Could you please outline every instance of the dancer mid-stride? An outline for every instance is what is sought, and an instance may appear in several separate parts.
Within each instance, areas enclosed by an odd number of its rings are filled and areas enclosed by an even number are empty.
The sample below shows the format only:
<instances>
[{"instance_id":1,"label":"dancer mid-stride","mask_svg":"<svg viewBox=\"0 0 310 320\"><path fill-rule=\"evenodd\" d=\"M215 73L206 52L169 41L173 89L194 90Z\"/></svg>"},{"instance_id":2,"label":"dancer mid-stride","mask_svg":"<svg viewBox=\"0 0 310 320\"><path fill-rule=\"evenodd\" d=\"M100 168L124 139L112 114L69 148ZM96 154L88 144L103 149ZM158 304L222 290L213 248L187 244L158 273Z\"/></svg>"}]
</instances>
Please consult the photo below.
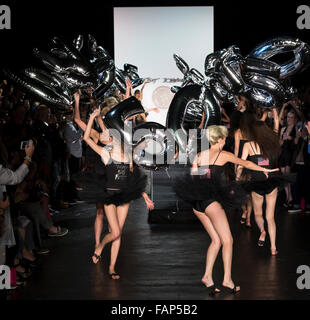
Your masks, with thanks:
<instances>
[{"instance_id":1,"label":"dancer mid-stride","mask_svg":"<svg viewBox=\"0 0 310 320\"><path fill-rule=\"evenodd\" d=\"M222 256L224 267L224 278L222 284L222 290L231 293L239 292L241 287L234 284L231 274L233 243L233 239L225 211L240 208L241 204L246 201L246 194L240 183L236 182L228 182L226 175L226 166L229 162L237 165L241 165L249 169L260 171L267 173L279 170L277 169L270 170L259 166L250 161L241 160L233 154L226 151L222 151L228 133L226 127L222 126L211 126L206 130L210 146L209 150L202 151L194 159L191 174L181 178L177 178L174 187L176 192L179 197L189 202L193 205L193 211L198 218L209 235L211 239L211 243L207 251L205 273L201 280L212 295L221 291L215 286L212 275L214 264L220 249L222 245Z\"/></svg>"},{"instance_id":2,"label":"dancer mid-stride","mask_svg":"<svg viewBox=\"0 0 310 320\"><path fill-rule=\"evenodd\" d=\"M104 209L109 225L110 232L105 236L96 248L94 253L92 259L95 264L100 260L102 251L107 243L112 242L109 272L111 279L119 279L120 275L115 271L115 267L121 243L121 235L130 205L130 201L143 196L148 209L153 209L155 205L144 191L146 184L146 176L143 176L138 168L133 166L131 155L125 150L125 146L115 138L113 137L112 144L113 148L112 151L108 151L103 147L97 145L90 137L91 128L96 117L100 120L100 108L94 111L91 115L85 131L84 138L85 142L99 155L106 166L106 181L101 181L101 184L104 186L102 190L102 199L100 200L104 205ZM101 124L103 130L103 134L109 137L110 135L109 131Z\"/></svg>"}]
</instances>

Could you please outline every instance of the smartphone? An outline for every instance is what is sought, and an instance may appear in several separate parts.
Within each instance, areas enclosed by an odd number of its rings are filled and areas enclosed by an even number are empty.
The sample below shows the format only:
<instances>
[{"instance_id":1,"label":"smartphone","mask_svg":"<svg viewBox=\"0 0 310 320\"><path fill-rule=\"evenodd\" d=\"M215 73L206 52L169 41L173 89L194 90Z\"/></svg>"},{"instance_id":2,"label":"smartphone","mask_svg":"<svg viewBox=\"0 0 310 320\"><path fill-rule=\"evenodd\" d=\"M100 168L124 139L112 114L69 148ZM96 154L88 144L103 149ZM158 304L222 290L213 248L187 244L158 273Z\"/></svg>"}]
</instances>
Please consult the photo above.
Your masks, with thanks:
<instances>
[{"instance_id":1,"label":"smartphone","mask_svg":"<svg viewBox=\"0 0 310 320\"><path fill-rule=\"evenodd\" d=\"M20 150L24 150L27 144L28 145L29 145L29 141L22 141L21 144L20 148L22 149Z\"/></svg>"},{"instance_id":2,"label":"smartphone","mask_svg":"<svg viewBox=\"0 0 310 320\"><path fill-rule=\"evenodd\" d=\"M3 192L3 196L2 201L6 201L7 197L7 192Z\"/></svg>"}]
</instances>

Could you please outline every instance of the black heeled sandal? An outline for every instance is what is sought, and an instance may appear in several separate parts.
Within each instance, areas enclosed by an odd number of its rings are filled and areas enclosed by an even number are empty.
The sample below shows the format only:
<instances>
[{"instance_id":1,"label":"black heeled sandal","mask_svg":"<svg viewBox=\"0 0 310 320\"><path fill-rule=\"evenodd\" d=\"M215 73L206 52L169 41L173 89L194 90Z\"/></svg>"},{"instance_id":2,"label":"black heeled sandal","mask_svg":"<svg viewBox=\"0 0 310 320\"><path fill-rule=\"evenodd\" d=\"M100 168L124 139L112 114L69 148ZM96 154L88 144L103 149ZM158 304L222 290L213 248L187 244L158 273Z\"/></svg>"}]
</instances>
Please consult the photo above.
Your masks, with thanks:
<instances>
[{"instance_id":1,"label":"black heeled sandal","mask_svg":"<svg viewBox=\"0 0 310 320\"><path fill-rule=\"evenodd\" d=\"M116 273L115 273L110 274L109 272L109 275L110 279L115 280L119 280L120 279L120 274ZM116 277L117 275L119 278L116 279L112 277Z\"/></svg>"},{"instance_id":2,"label":"black heeled sandal","mask_svg":"<svg viewBox=\"0 0 310 320\"><path fill-rule=\"evenodd\" d=\"M265 240L258 240L258 244L257 242L258 246L263 247L265 243Z\"/></svg>"},{"instance_id":3,"label":"black heeled sandal","mask_svg":"<svg viewBox=\"0 0 310 320\"><path fill-rule=\"evenodd\" d=\"M215 284L211 285L212 286L207 286L203 283L201 284L207 289L207 293L211 296L213 296L221 292L221 290L218 290L220 289L216 287Z\"/></svg>"},{"instance_id":4,"label":"black heeled sandal","mask_svg":"<svg viewBox=\"0 0 310 320\"><path fill-rule=\"evenodd\" d=\"M223 292L230 294L235 294L241 291L240 287L238 291L237 289L238 285L234 285L234 287L232 288L222 285L222 288Z\"/></svg>"},{"instance_id":5,"label":"black heeled sandal","mask_svg":"<svg viewBox=\"0 0 310 320\"><path fill-rule=\"evenodd\" d=\"M247 219L245 218L247 217L241 217L240 222L241 225L244 225L245 224Z\"/></svg>"}]
</instances>

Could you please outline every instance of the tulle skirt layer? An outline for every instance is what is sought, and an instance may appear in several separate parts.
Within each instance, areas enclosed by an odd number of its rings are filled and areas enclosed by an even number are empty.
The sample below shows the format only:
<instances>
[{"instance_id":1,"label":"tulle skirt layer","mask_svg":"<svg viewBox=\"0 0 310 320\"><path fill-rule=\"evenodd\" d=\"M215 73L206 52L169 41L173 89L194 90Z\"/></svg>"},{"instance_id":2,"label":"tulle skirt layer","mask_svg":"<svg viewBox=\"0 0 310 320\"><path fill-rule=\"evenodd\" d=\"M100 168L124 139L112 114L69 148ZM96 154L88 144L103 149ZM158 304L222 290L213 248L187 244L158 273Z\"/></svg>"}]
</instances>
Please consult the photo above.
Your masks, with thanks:
<instances>
[{"instance_id":1,"label":"tulle skirt layer","mask_svg":"<svg viewBox=\"0 0 310 320\"><path fill-rule=\"evenodd\" d=\"M247 202L247 192L243 187L243 183L234 181L233 182L221 183L212 179L200 179L200 176L193 176L188 173L183 176L175 179L173 186L174 191L179 198L190 203L197 211L204 212L207 207L214 202L218 202L226 212L230 212L241 209L242 204Z\"/></svg>"}]
</instances>

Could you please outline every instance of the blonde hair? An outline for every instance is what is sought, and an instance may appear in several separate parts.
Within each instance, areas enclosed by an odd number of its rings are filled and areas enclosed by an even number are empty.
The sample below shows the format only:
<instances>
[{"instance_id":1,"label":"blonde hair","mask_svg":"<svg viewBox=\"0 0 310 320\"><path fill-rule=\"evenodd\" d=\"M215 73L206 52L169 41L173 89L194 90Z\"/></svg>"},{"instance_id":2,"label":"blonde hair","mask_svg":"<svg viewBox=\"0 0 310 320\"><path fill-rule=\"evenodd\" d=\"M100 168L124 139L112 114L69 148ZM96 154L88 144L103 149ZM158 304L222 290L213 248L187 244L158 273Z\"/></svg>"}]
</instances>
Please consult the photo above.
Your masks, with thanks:
<instances>
[{"instance_id":1,"label":"blonde hair","mask_svg":"<svg viewBox=\"0 0 310 320\"><path fill-rule=\"evenodd\" d=\"M228 131L226 127L224 126L214 125L212 125L207 128L206 133L207 138L210 144L213 145L217 143L219 139L223 139L227 137L228 135Z\"/></svg>"},{"instance_id":2,"label":"blonde hair","mask_svg":"<svg viewBox=\"0 0 310 320\"><path fill-rule=\"evenodd\" d=\"M117 99L115 97L111 96L112 97L108 97L104 99L103 103L103 107L109 107L110 109L112 108L119 103Z\"/></svg>"}]
</instances>

